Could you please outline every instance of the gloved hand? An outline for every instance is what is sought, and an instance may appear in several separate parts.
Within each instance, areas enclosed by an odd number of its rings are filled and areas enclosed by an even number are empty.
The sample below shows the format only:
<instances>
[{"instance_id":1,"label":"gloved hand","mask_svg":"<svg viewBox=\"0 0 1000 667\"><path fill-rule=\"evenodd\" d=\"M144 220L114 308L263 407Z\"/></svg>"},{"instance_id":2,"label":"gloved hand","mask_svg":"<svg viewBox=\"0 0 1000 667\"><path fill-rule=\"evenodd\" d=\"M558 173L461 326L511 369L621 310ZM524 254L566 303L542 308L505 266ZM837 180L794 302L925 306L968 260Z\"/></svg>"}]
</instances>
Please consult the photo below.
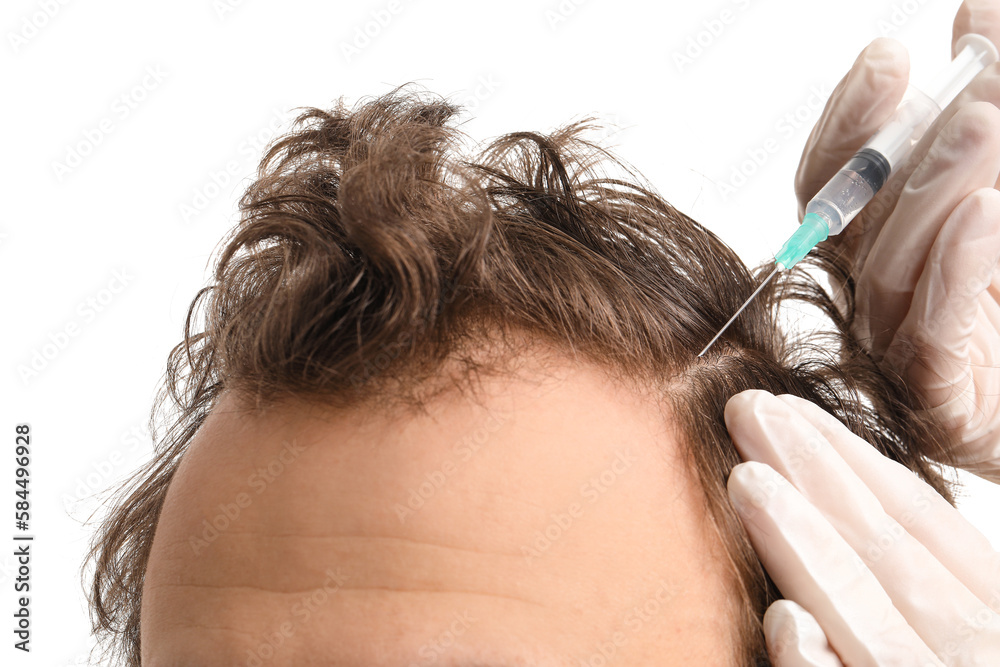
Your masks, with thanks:
<instances>
[{"instance_id":1,"label":"gloved hand","mask_svg":"<svg viewBox=\"0 0 1000 667\"><path fill-rule=\"evenodd\" d=\"M997 189L1000 163L1000 64L985 69L942 113L915 148L914 153L843 233L830 239L851 258L856 285L857 319L854 334L876 359L904 378L960 442L953 462L985 478L1000 482L1000 197ZM808 201L895 109L907 86L909 68L907 51L896 41L879 38L866 48L831 96L806 145L794 182L801 216ZM953 47L961 35L976 31L1000 46L1000 0L966 0L958 11L953 30Z\"/></svg>"},{"instance_id":2,"label":"gloved hand","mask_svg":"<svg viewBox=\"0 0 1000 667\"><path fill-rule=\"evenodd\" d=\"M744 462L735 467L729 478L728 491L757 552L785 599L770 606L763 621L770 654L777 667L863 665L1000 665L1000 553L943 498L904 466L886 458L815 404L796 397L753 390L736 395L726 405L725 420Z\"/></svg>"}]
</instances>

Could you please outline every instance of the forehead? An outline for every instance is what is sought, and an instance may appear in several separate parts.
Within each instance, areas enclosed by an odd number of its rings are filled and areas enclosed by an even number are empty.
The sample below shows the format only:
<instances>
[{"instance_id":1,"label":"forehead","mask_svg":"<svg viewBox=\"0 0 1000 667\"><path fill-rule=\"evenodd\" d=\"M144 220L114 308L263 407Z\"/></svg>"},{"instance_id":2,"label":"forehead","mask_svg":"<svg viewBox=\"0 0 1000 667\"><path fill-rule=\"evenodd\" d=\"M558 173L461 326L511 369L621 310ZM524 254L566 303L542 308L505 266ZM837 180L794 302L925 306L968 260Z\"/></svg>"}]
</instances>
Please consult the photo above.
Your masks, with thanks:
<instances>
[{"instance_id":1,"label":"forehead","mask_svg":"<svg viewBox=\"0 0 1000 667\"><path fill-rule=\"evenodd\" d=\"M723 568L711 566L713 546L706 533L700 493L685 468L660 408L588 367L569 362L561 372L544 376L488 379L474 401L456 394L415 413L381 413L362 410L323 413L288 406L258 415L224 399L199 431L171 483L157 529L143 593L143 655L201 655L210 647L222 659L264 664L421 665L576 665L610 646L639 665L647 642L673 636L676 657L692 656L700 641L725 632ZM712 614L690 613L706 606Z\"/></svg>"}]
</instances>

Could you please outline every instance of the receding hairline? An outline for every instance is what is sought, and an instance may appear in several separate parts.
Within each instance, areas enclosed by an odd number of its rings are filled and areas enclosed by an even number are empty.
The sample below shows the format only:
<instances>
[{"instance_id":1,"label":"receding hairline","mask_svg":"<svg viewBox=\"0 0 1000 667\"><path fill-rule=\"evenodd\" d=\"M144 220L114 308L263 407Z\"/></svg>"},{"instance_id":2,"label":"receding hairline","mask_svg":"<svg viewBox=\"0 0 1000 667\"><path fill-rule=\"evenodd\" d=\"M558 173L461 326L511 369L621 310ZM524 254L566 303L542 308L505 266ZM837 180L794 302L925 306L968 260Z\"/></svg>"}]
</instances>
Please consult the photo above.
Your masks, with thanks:
<instances>
[{"instance_id":1,"label":"receding hairline","mask_svg":"<svg viewBox=\"0 0 1000 667\"><path fill-rule=\"evenodd\" d=\"M668 414L675 398L672 392L685 390L685 373L639 372L611 361L603 354L578 349L545 332L508 324L503 326L476 327L476 334L466 338L437 366L430 369L398 369L382 378L374 378L366 390L353 394L294 393L264 397L257 394L253 385L235 385L226 392L238 409L250 414L281 413L291 410L293 414L321 417L332 409L351 411L369 410L403 415L424 413L429 404L451 400L480 401L483 380L559 381L567 365L582 365L594 371L610 384L657 405ZM702 361L700 365L712 365L711 361Z\"/></svg>"}]
</instances>

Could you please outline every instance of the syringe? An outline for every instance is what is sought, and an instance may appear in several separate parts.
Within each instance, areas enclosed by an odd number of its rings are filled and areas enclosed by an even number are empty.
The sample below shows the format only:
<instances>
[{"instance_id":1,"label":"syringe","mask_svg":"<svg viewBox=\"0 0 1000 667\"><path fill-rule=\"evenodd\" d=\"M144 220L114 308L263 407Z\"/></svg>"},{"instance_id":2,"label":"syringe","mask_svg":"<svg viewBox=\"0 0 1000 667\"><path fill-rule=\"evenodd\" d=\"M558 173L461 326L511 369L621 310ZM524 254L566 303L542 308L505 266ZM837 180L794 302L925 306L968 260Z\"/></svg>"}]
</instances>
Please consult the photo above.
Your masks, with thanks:
<instances>
[{"instance_id":1,"label":"syringe","mask_svg":"<svg viewBox=\"0 0 1000 667\"><path fill-rule=\"evenodd\" d=\"M933 93L927 96L911 84L895 112L862 147L807 204L803 221L774 257L775 268L701 352L699 358L714 344L763 288L778 272L790 269L820 242L843 231L865 205L870 202L896 169L906 160L913 148L940 113L960 91L964 89L981 70L1000 59L996 46L985 37L977 34L967 34L960 38L956 46L957 54L948 67L935 78L928 89Z\"/></svg>"}]
</instances>

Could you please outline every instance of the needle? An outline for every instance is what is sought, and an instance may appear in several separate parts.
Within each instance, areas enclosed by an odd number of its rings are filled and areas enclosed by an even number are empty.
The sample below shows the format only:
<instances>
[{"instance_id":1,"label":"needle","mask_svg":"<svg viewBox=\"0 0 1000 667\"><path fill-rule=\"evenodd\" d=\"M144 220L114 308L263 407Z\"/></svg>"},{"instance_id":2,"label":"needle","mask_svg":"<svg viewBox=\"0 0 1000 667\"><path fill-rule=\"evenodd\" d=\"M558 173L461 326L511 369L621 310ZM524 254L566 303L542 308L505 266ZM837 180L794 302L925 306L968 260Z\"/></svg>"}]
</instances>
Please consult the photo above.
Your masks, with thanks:
<instances>
[{"instance_id":1,"label":"needle","mask_svg":"<svg viewBox=\"0 0 1000 667\"><path fill-rule=\"evenodd\" d=\"M782 266L776 265L774 269L768 277L764 280L739 309L726 323L710 342L705 347L698 356L700 359L708 350L721 336L750 303L762 290L768 283L779 271Z\"/></svg>"}]
</instances>

